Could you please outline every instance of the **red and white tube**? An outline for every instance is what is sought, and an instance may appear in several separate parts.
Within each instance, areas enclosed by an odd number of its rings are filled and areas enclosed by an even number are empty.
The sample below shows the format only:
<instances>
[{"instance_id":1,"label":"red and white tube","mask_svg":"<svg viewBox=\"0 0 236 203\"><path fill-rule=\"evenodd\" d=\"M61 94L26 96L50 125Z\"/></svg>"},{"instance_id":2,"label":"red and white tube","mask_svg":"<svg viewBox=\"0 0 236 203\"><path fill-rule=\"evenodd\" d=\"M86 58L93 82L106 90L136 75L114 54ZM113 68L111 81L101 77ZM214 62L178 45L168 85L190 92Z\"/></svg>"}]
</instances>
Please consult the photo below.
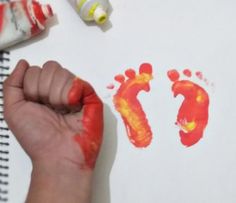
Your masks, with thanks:
<instances>
[{"instance_id":1,"label":"red and white tube","mask_svg":"<svg viewBox=\"0 0 236 203\"><path fill-rule=\"evenodd\" d=\"M38 2L33 0L22 0L20 1L13 1L4 3L0 3L0 50L4 49L17 43L28 39L38 34L44 30L47 19L53 16L53 12L50 5L42 5Z\"/></svg>"}]
</instances>

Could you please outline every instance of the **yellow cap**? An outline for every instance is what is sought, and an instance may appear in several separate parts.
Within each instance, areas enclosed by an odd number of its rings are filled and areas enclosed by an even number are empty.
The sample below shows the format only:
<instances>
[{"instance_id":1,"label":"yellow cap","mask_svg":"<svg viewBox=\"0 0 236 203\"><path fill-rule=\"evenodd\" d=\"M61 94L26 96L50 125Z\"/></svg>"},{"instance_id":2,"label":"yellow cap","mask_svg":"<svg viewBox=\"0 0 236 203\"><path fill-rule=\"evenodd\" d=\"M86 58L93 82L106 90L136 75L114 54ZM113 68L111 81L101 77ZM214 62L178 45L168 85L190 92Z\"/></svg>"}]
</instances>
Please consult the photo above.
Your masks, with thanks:
<instances>
[{"instance_id":1,"label":"yellow cap","mask_svg":"<svg viewBox=\"0 0 236 203\"><path fill-rule=\"evenodd\" d=\"M97 24L104 24L107 20L107 12L100 6L98 6L95 10L93 15L94 19L95 20Z\"/></svg>"}]
</instances>

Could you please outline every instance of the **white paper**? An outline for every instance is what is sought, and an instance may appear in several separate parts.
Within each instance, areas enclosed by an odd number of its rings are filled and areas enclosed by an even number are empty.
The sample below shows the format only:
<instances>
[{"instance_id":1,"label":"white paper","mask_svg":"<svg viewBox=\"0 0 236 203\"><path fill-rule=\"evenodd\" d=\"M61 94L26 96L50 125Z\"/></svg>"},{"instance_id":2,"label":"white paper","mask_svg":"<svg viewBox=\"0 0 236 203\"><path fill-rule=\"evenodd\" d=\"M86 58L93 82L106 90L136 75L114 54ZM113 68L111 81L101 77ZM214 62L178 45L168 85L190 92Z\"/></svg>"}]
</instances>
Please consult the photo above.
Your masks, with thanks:
<instances>
[{"instance_id":1,"label":"white paper","mask_svg":"<svg viewBox=\"0 0 236 203\"><path fill-rule=\"evenodd\" d=\"M235 72L236 62L235 58L236 48L236 24L235 1L191 0L167 1L154 0L144 1L139 0L133 1L122 0L111 2L113 9L110 19L112 26L101 29L95 25L88 25L81 20L67 1L60 1L48 0L58 17L58 24L51 27L50 31L38 37L11 49L11 67L15 65L19 59L23 58L35 65L41 65L48 60L56 60L82 78L86 79L93 85L105 104L105 140L96 169L93 188L93 203L215 203L236 203L235 183L236 175L236 139L234 128L236 119ZM118 87L113 78L116 74L123 73L126 69L131 67L138 71L138 67L143 61L153 64L154 78L151 82L151 89L149 93L141 92L139 97L147 116L154 135L152 143L148 148L140 150L136 148L129 142L122 119L114 108L112 100L115 90L109 90L105 87L112 82ZM214 87L208 86L194 78L193 80L205 88L210 97L209 122L202 139L194 146L187 148L182 145L179 138L178 129L175 124L177 113L183 99L180 95L174 99L171 89L171 84L166 74L168 70L174 68L181 70L188 68L194 71L201 71L210 81L214 83ZM30 178L31 165L29 160L15 140L12 139L11 155L10 198L11 203L23 202L26 195Z\"/></svg>"}]
</instances>

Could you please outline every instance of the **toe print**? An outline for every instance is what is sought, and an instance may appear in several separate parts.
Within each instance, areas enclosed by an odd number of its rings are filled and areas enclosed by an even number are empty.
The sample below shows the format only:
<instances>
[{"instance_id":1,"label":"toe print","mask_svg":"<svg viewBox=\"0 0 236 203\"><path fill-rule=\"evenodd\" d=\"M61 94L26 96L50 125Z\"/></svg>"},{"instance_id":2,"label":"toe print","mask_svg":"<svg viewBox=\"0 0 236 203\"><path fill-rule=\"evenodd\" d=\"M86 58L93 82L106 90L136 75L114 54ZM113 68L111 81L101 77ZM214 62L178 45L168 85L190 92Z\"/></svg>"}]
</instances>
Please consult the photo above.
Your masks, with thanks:
<instances>
[{"instance_id":1,"label":"toe print","mask_svg":"<svg viewBox=\"0 0 236 203\"><path fill-rule=\"evenodd\" d=\"M130 69L126 70L125 74L127 78L127 80L124 75L119 75L115 76L115 80L121 84L116 94L114 95L113 100L116 109L120 114L124 122L127 132L129 139L133 145L140 148L147 147L151 143L152 137L152 132L145 114L141 105L137 97L138 93L143 90L147 92L150 90L149 82L153 79L152 72L152 66L149 64L142 64L139 70L139 74L136 74L134 70Z\"/></svg>"},{"instance_id":2,"label":"toe print","mask_svg":"<svg viewBox=\"0 0 236 203\"><path fill-rule=\"evenodd\" d=\"M188 147L193 145L197 143L203 136L203 134L208 122L208 117L209 97L206 91L200 86L189 80L179 80L180 74L175 70L169 70L168 75L169 79L173 82L172 89L173 93L176 98L179 94L184 96L184 100L179 110L176 123L180 128L179 132L182 144ZM187 69L183 71L183 74L189 78L193 75L190 70ZM203 76L201 72L196 72L196 76L201 80L203 80Z\"/></svg>"}]
</instances>

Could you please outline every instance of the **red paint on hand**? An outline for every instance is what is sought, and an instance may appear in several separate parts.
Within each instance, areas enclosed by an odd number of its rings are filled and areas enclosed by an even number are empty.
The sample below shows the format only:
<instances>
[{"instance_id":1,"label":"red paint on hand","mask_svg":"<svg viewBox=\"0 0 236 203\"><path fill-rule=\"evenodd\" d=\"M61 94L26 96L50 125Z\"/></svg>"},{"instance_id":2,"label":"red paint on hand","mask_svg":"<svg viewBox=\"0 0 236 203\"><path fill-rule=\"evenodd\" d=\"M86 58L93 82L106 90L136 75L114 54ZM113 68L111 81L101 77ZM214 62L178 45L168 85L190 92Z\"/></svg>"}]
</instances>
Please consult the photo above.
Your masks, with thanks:
<instances>
[{"instance_id":1,"label":"red paint on hand","mask_svg":"<svg viewBox=\"0 0 236 203\"><path fill-rule=\"evenodd\" d=\"M141 105L137 97L138 93L143 90L148 91L150 90L149 83L152 78L153 78L152 73L152 66L149 64L142 64L140 67L138 76L133 69L128 69L125 73L127 77L128 77L126 81L124 75L119 75L115 76L115 80L121 83L121 84L116 94L114 95L113 100L116 109L120 114L124 122L127 132L129 139L134 146L141 148L146 147L151 143L152 137L152 132L145 114Z\"/></svg>"},{"instance_id":2,"label":"red paint on hand","mask_svg":"<svg viewBox=\"0 0 236 203\"><path fill-rule=\"evenodd\" d=\"M82 85L84 84L82 84L80 79L79 78L75 78L73 82L72 86L69 92L68 97L69 105L78 105L80 102L82 95L83 88Z\"/></svg>"},{"instance_id":3,"label":"red paint on hand","mask_svg":"<svg viewBox=\"0 0 236 203\"><path fill-rule=\"evenodd\" d=\"M176 78L176 73L178 73L175 69L168 72L169 79L174 82L172 86L172 90L175 97L180 94L184 96L184 100L179 110L177 118L177 124L181 129L179 132L182 144L186 146L191 146L195 144L202 138L203 134L208 122L208 117L209 97L207 93L203 88L196 84L188 80L173 80L173 78Z\"/></svg>"},{"instance_id":4,"label":"red paint on hand","mask_svg":"<svg viewBox=\"0 0 236 203\"><path fill-rule=\"evenodd\" d=\"M94 168L96 161L100 148L102 142L103 126L103 106L101 101L96 94L92 87L86 82L78 78L74 80L74 81L68 95L68 100L70 105L75 105L82 104L83 108L82 124L83 128L82 132L81 132L74 136L75 141L79 143L82 150L85 158L86 166L92 169Z\"/></svg>"}]
</instances>

